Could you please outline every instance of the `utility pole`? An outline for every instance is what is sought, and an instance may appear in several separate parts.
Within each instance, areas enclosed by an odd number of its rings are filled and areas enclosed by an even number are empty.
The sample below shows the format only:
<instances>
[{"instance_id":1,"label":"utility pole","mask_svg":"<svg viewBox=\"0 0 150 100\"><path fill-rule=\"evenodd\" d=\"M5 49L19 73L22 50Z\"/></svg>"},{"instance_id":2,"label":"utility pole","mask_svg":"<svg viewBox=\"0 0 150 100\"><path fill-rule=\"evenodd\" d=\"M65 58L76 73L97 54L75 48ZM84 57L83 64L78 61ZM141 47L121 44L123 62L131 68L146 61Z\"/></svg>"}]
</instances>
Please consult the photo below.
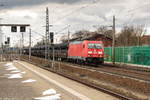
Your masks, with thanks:
<instances>
[{"instance_id":1,"label":"utility pole","mask_svg":"<svg viewBox=\"0 0 150 100\"><path fill-rule=\"evenodd\" d=\"M54 45L55 44L51 43L53 51L53 58L52 64L52 68L54 68L55 55L54 54L55 54L55 50Z\"/></svg>"},{"instance_id":2,"label":"utility pole","mask_svg":"<svg viewBox=\"0 0 150 100\"><path fill-rule=\"evenodd\" d=\"M3 34L0 26L0 45L1 51L0 49L1 53L1 61L2 63L3 55ZM0 24L2 19L3 18L0 18Z\"/></svg>"},{"instance_id":3,"label":"utility pole","mask_svg":"<svg viewBox=\"0 0 150 100\"><path fill-rule=\"evenodd\" d=\"M20 44L20 59L21 61L21 57L23 53L24 43L24 35L22 31L21 35Z\"/></svg>"},{"instance_id":4,"label":"utility pole","mask_svg":"<svg viewBox=\"0 0 150 100\"><path fill-rule=\"evenodd\" d=\"M70 25L68 25L68 45L70 41L70 30L69 29Z\"/></svg>"},{"instance_id":5,"label":"utility pole","mask_svg":"<svg viewBox=\"0 0 150 100\"><path fill-rule=\"evenodd\" d=\"M49 11L47 6L46 11L46 32L45 37L46 35L45 46L45 60L48 58L49 54L48 52L49 48L48 43L49 45Z\"/></svg>"},{"instance_id":6,"label":"utility pole","mask_svg":"<svg viewBox=\"0 0 150 100\"><path fill-rule=\"evenodd\" d=\"M113 16L113 28L112 26L113 30L113 36L112 49L112 61L114 65L115 63L115 16Z\"/></svg>"},{"instance_id":7,"label":"utility pole","mask_svg":"<svg viewBox=\"0 0 150 100\"><path fill-rule=\"evenodd\" d=\"M3 39L3 35L1 27L0 28L0 45L2 48ZM0 18L0 24L2 19L3 18Z\"/></svg>"},{"instance_id":8,"label":"utility pole","mask_svg":"<svg viewBox=\"0 0 150 100\"><path fill-rule=\"evenodd\" d=\"M29 29L29 62L31 59L31 29Z\"/></svg>"},{"instance_id":9,"label":"utility pole","mask_svg":"<svg viewBox=\"0 0 150 100\"><path fill-rule=\"evenodd\" d=\"M21 36L22 34L21 43L21 57L23 53L24 41L24 35L22 31Z\"/></svg>"},{"instance_id":10,"label":"utility pole","mask_svg":"<svg viewBox=\"0 0 150 100\"><path fill-rule=\"evenodd\" d=\"M55 54L54 41L54 32L50 32L50 44L52 48L52 68L54 68L55 55L53 54Z\"/></svg>"},{"instance_id":11,"label":"utility pole","mask_svg":"<svg viewBox=\"0 0 150 100\"><path fill-rule=\"evenodd\" d=\"M24 33L22 33L22 48L24 48Z\"/></svg>"}]
</instances>

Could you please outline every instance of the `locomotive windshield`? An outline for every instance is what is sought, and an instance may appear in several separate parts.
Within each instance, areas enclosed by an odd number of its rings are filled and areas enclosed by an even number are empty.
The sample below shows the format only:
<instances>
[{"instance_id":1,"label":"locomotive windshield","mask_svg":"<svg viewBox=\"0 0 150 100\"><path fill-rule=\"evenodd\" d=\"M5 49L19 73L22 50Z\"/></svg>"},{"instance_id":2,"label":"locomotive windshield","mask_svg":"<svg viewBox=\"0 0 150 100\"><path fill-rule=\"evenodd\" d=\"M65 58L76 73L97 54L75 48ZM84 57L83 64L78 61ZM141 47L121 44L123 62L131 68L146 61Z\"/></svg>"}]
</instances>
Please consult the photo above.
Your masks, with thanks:
<instances>
[{"instance_id":1,"label":"locomotive windshield","mask_svg":"<svg viewBox=\"0 0 150 100\"><path fill-rule=\"evenodd\" d=\"M88 46L89 49L102 49L102 45L97 43L89 43Z\"/></svg>"}]
</instances>

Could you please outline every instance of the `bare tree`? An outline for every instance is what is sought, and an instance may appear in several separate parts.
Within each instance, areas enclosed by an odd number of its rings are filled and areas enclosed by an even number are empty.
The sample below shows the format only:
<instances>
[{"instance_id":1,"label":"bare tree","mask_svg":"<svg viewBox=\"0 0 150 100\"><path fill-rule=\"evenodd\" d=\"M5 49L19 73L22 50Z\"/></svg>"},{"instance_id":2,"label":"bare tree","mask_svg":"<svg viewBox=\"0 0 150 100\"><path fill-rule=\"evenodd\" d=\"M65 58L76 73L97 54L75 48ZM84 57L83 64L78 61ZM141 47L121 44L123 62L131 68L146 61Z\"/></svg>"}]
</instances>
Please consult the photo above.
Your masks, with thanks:
<instances>
[{"instance_id":1,"label":"bare tree","mask_svg":"<svg viewBox=\"0 0 150 100\"><path fill-rule=\"evenodd\" d=\"M100 27L95 31L99 34L103 34L108 30L107 27L102 26Z\"/></svg>"},{"instance_id":2,"label":"bare tree","mask_svg":"<svg viewBox=\"0 0 150 100\"><path fill-rule=\"evenodd\" d=\"M82 30L75 32L72 36L72 38L78 38L79 40L83 39L81 38L89 35L90 35L90 32L86 30Z\"/></svg>"},{"instance_id":3,"label":"bare tree","mask_svg":"<svg viewBox=\"0 0 150 100\"><path fill-rule=\"evenodd\" d=\"M112 30L111 30L104 26L100 27L99 27L96 32L98 34L102 34L106 37L112 38L112 34L113 34Z\"/></svg>"},{"instance_id":4,"label":"bare tree","mask_svg":"<svg viewBox=\"0 0 150 100\"><path fill-rule=\"evenodd\" d=\"M133 26L125 26L121 31L117 39L117 45L120 46L135 46L139 45L137 46L142 45L142 44L141 40L143 39L141 39L143 35L145 32L145 30L143 26L135 26L137 27Z\"/></svg>"},{"instance_id":5,"label":"bare tree","mask_svg":"<svg viewBox=\"0 0 150 100\"><path fill-rule=\"evenodd\" d=\"M137 26L133 29L135 29L135 33L137 37L137 41L139 46L142 45L142 37L146 32L146 30L143 25L138 25L140 26Z\"/></svg>"}]
</instances>

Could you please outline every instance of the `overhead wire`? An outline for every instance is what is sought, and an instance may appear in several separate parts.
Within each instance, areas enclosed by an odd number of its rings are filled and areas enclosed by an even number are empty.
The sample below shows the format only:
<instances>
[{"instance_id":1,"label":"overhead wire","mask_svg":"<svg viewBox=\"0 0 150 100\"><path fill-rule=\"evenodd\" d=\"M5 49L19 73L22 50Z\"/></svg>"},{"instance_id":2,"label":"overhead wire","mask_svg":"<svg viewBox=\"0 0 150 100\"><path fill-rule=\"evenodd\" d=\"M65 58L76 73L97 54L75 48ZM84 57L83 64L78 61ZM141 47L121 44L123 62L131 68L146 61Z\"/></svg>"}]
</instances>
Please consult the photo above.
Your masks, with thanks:
<instances>
[{"instance_id":1,"label":"overhead wire","mask_svg":"<svg viewBox=\"0 0 150 100\"><path fill-rule=\"evenodd\" d=\"M127 22L125 22L119 26L121 26L128 25L134 21L135 17L135 12L133 12L141 8L145 8L147 6L145 5L150 5L150 3L144 5L131 9L127 10L127 14L124 15L129 15L131 16ZM131 13L132 14L130 14L130 13Z\"/></svg>"},{"instance_id":2,"label":"overhead wire","mask_svg":"<svg viewBox=\"0 0 150 100\"><path fill-rule=\"evenodd\" d=\"M86 4L88 5L85 5L81 7L74 10L60 18L56 19L57 20L53 23L57 23L57 22L62 20L65 19L65 18L70 16L78 11L79 11L90 6L90 4ZM92 1L93 5L94 4L101 1L102 0L94 0L94 3L93 0Z\"/></svg>"}]
</instances>

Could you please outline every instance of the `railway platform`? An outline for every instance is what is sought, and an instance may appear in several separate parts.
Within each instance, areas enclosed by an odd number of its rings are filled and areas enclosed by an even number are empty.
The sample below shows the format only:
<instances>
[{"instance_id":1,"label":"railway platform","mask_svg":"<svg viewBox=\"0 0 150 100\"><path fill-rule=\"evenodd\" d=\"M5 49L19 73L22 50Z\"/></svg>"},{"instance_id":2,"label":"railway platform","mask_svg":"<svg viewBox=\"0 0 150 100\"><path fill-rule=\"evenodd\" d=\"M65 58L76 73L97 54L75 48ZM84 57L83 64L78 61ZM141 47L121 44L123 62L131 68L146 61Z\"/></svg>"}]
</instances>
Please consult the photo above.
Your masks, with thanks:
<instances>
[{"instance_id":1,"label":"railway platform","mask_svg":"<svg viewBox=\"0 0 150 100\"><path fill-rule=\"evenodd\" d=\"M0 91L0 100L118 100L118 99L114 97L104 93L97 90L71 80L56 74L48 71L26 62L20 61L14 61L12 62L1 62L0 65Z\"/></svg>"}]
</instances>

